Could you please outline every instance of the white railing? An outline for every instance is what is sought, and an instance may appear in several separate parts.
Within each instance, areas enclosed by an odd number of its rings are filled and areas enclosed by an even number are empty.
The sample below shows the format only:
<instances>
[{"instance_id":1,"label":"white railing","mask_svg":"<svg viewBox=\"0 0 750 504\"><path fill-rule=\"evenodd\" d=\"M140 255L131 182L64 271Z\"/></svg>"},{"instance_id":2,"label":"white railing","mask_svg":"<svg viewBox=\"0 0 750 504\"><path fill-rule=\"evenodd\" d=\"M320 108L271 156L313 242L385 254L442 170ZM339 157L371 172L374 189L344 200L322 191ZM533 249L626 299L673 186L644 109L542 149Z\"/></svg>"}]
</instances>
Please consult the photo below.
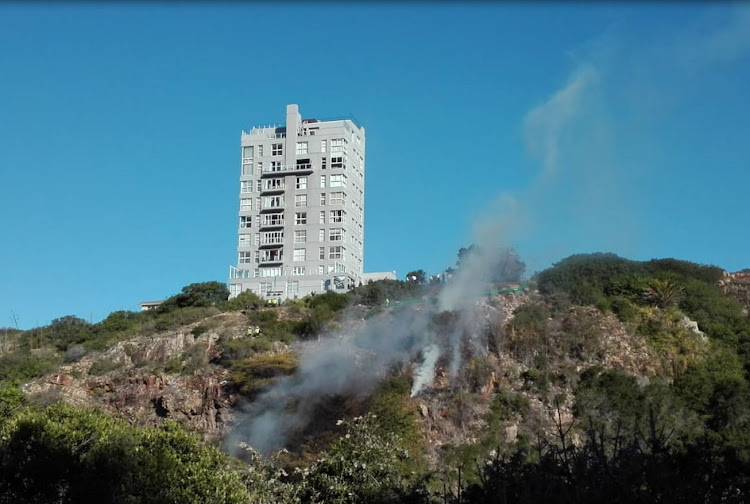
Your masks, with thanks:
<instances>
[{"instance_id":1,"label":"white railing","mask_svg":"<svg viewBox=\"0 0 750 504\"><path fill-rule=\"evenodd\" d=\"M266 174L270 173L274 173L291 172L303 170L312 170L313 168L311 163L305 163L307 164L286 165L272 166L264 167L262 173Z\"/></svg>"},{"instance_id":2,"label":"white railing","mask_svg":"<svg viewBox=\"0 0 750 504\"><path fill-rule=\"evenodd\" d=\"M273 263L283 262L282 255L283 254L277 254L279 255L269 256L261 256L260 259L260 264Z\"/></svg>"},{"instance_id":3,"label":"white railing","mask_svg":"<svg viewBox=\"0 0 750 504\"><path fill-rule=\"evenodd\" d=\"M261 245L270 245L283 244L283 236L279 237L269 238L262 238L260 242Z\"/></svg>"},{"instance_id":4,"label":"white railing","mask_svg":"<svg viewBox=\"0 0 750 504\"><path fill-rule=\"evenodd\" d=\"M276 191L285 190L285 185L283 182L280 184L264 184L262 188L262 191Z\"/></svg>"},{"instance_id":5,"label":"white railing","mask_svg":"<svg viewBox=\"0 0 750 504\"><path fill-rule=\"evenodd\" d=\"M270 219L268 220L263 220L261 223L261 227L283 226L284 226L284 219Z\"/></svg>"}]
</instances>

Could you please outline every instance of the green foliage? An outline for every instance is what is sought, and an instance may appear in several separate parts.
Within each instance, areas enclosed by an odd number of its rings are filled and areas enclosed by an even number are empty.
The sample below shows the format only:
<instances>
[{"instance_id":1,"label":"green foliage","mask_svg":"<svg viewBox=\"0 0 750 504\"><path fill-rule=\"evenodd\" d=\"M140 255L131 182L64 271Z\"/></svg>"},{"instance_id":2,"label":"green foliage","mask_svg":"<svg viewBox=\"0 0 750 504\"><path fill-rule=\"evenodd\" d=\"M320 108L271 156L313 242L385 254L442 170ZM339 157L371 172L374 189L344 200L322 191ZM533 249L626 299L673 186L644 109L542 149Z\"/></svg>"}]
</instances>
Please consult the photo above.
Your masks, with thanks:
<instances>
[{"instance_id":1,"label":"green foliage","mask_svg":"<svg viewBox=\"0 0 750 504\"><path fill-rule=\"evenodd\" d=\"M27 403L25 395L21 392L18 381L9 381L0 385L0 424L7 419L11 418L15 413Z\"/></svg>"},{"instance_id":2,"label":"green foliage","mask_svg":"<svg viewBox=\"0 0 750 504\"><path fill-rule=\"evenodd\" d=\"M656 306L663 309L676 304L679 300L684 290L682 286L675 282L667 279L652 279L644 293L644 297L647 301Z\"/></svg>"},{"instance_id":3,"label":"green foliage","mask_svg":"<svg viewBox=\"0 0 750 504\"><path fill-rule=\"evenodd\" d=\"M83 319L70 315L56 319L53 320L47 330L48 336L58 350L65 350L72 345L81 343L92 338L93 327Z\"/></svg>"},{"instance_id":4,"label":"green foliage","mask_svg":"<svg viewBox=\"0 0 750 504\"><path fill-rule=\"evenodd\" d=\"M0 382L4 382L10 380L17 380L20 382L25 382L43 375L51 371L63 361L58 354L50 350L44 350L31 352L29 351L20 350L15 352L0 355Z\"/></svg>"},{"instance_id":5,"label":"green foliage","mask_svg":"<svg viewBox=\"0 0 750 504\"><path fill-rule=\"evenodd\" d=\"M416 283L385 279L372 282L354 289L351 294L354 304L362 304L368 306L379 306L385 304L386 300L392 302L405 300L414 298L420 295L424 292L424 287Z\"/></svg>"},{"instance_id":6,"label":"green foliage","mask_svg":"<svg viewBox=\"0 0 750 504\"><path fill-rule=\"evenodd\" d=\"M304 318L299 328L299 334L304 337L310 337L320 334L329 322L335 318L335 312L326 304L320 304L313 307L309 314Z\"/></svg>"},{"instance_id":7,"label":"green foliage","mask_svg":"<svg viewBox=\"0 0 750 504\"><path fill-rule=\"evenodd\" d=\"M156 331L164 331L176 329L183 326L188 325L203 319L220 313L218 309L213 307L185 307L187 308L175 309L164 311L154 310L156 313L153 322L153 326Z\"/></svg>"},{"instance_id":8,"label":"green foliage","mask_svg":"<svg viewBox=\"0 0 750 504\"><path fill-rule=\"evenodd\" d=\"M228 288L224 283L216 281L208 281L210 282L194 283L182 288L181 293L171 297L166 300L155 310L162 313L178 308L193 307L205 307L221 305L228 299L230 294Z\"/></svg>"},{"instance_id":9,"label":"green foliage","mask_svg":"<svg viewBox=\"0 0 750 504\"><path fill-rule=\"evenodd\" d=\"M409 380L404 377L390 377L383 382L374 392L370 400L369 412L377 418L376 426L380 434L385 435L389 433L396 434L404 443L404 447L411 453L410 461L422 463L421 458L424 446L424 440L419 428L416 418L417 412L417 407L409 398L411 387Z\"/></svg>"},{"instance_id":10,"label":"green foliage","mask_svg":"<svg viewBox=\"0 0 750 504\"><path fill-rule=\"evenodd\" d=\"M228 311L251 310L257 309L265 305L265 303L263 299L251 290L245 290L237 296L227 301L221 306L224 310Z\"/></svg>"},{"instance_id":11,"label":"green foliage","mask_svg":"<svg viewBox=\"0 0 750 504\"><path fill-rule=\"evenodd\" d=\"M191 330L191 334L196 337L198 337L208 331L210 329L205 325L202 325L202 324L195 327Z\"/></svg>"},{"instance_id":12,"label":"green foliage","mask_svg":"<svg viewBox=\"0 0 750 504\"><path fill-rule=\"evenodd\" d=\"M683 278L692 278L709 285L715 285L723 276L723 270L716 266L712 266L702 265L686 261L669 258L664 259L655 259L645 263L646 267L655 274L671 274Z\"/></svg>"},{"instance_id":13,"label":"green foliage","mask_svg":"<svg viewBox=\"0 0 750 504\"><path fill-rule=\"evenodd\" d=\"M99 376L121 368L124 364L120 361L115 361L108 359L99 359L92 364L88 370L88 374L95 376Z\"/></svg>"},{"instance_id":14,"label":"green foliage","mask_svg":"<svg viewBox=\"0 0 750 504\"><path fill-rule=\"evenodd\" d=\"M25 410L4 425L0 451L0 502L53 502L61 504L85 502L170 503L247 503L248 495L240 474L231 468L229 459L215 448L202 445L197 437L182 430L174 423L166 422L162 428L136 429L103 413L57 404L43 411Z\"/></svg>"},{"instance_id":15,"label":"green foliage","mask_svg":"<svg viewBox=\"0 0 750 504\"><path fill-rule=\"evenodd\" d=\"M414 475L404 473L400 469L409 457L409 451L402 449L402 442L397 435L379 430L376 417L372 415L365 415L348 421L342 420L338 422L346 428L346 434L333 444L305 473L299 496L302 502L334 504L346 504L424 502L424 497L418 481Z\"/></svg>"},{"instance_id":16,"label":"green foliage","mask_svg":"<svg viewBox=\"0 0 750 504\"><path fill-rule=\"evenodd\" d=\"M511 248L493 252L483 249L473 244L467 248L461 247L458 252L458 257L456 265L459 270L474 257L480 258L477 262L487 265L487 280L491 283L518 283L521 281L526 269L526 265L515 250Z\"/></svg>"},{"instance_id":17,"label":"green foliage","mask_svg":"<svg viewBox=\"0 0 750 504\"><path fill-rule=\"evenodd\" d=\"M550 316L550 311L544 303L528 303L515 310L513 318L508 325L508 334L503 344L512 354L523 361L528 362L540 351L544 351L548 344L548 320Z\"/></svg>"},{"instance_id":18,"label":"green foliage","mask_svg":"<svg viewBox=\"0 0 750 504\"><path fill-rule=\"evenodd\" d=\"M326 291L325 293L310 297L308 303L310 308L314 309L319 306L327 306L332 312L339 312L348 306L350 301L348 294L340 294L333 291Z\"/></svg>"},{"instance_id":19,"label":"green foliage","mask_svg":"<svg viewBox=\"0 0 750 504\"><path fill-rule=\"evenodd\" d=\"M491 359L487 357L475 357L469 362L468 369L468 383L474 393L478 392L489 383L494 369Z\"/></svg>"},{"instance_id":20,"label":"green foliage","mask_svg":"<svg viewBox=\"0 0 750 504\"><path fill-rule=\"evenodd\" d=\"M274 355L262 354L251 356L234 364L229 376L230 381L240 394L252 397L269 385L279 376L290 375L297 369L297 360L290 354L282 354Z\"/></svg>"},{"instance_id":21,"label":"green foliage","mask_svg":"<svg viewBox=\"0 0 750 504\"><path fill-rule=\"evenodd\" d=\"M207 353L207 345L204 343L197 343L188 349L183 353L182 358L184 360L185 364L183 371L184 374L191 375L200 370L207 368L209 364Z\"/></svg>"}]
</instances>

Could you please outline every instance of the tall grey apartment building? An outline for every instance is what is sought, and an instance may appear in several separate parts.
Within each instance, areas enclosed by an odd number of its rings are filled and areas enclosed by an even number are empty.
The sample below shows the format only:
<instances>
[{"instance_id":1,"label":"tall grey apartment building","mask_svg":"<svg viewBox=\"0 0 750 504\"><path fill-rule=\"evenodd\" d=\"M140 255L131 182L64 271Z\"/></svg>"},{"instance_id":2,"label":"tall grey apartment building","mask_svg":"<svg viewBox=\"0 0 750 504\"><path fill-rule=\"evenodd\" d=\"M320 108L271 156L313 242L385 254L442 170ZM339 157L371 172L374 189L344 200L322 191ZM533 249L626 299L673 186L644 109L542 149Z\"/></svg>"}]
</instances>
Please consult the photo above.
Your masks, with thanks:
<instances>
[{"instance_id":1,"label":"tall grey apartment building","mask_svg":"<svg viewBox=\"0 0 750 504\"><path fill-rule=\"evenodd\" d=\"M232 298L249 289L264 297L286 299L329 290L344 291L364 280L363 271L365 153L365 130L349 119L321 121L301 118L297 105L287 105L286 126L254 127L241 135L241 164L238 229L237 266L231 266L229 284Z\"/></svg>"}]
</instances>

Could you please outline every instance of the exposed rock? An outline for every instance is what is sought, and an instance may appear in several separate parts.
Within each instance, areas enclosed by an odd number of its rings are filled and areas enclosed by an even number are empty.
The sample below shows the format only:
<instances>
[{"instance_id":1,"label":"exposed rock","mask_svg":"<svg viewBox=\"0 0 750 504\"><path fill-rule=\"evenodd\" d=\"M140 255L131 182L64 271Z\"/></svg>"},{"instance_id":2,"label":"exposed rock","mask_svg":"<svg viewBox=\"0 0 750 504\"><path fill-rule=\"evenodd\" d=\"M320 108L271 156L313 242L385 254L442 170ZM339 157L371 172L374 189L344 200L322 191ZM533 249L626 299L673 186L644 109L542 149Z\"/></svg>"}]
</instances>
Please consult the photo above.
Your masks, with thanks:
<instances>
[{"instance_id":1,"label":"exposed rock","mask_svg":"<svg viewBox=\"0 0 750 504\"><path fill-rule=\"evenodd\" d=\"M423 403L419 405L420 412L422 416L423 417L428 418L429 416L429 410L426 404Z\"/></svg>"},{"instance_id":2,"label":"exposed rock","mask_svg":"<svg viewBox=\"0 0 750 504\"><path fill-rule=\"evenodd\" d=\"M191 376L164 373L159 366L200 344L209 359L215 351L219 335L215 329L196 337L189 332L197 323L176 331L119 342L103 353L86 356L76 363L63 366L59 371L25 385L24 390L29 394L43 396L54 389L62 400L78 406L98 406L138 426L154 425L166 418L172 419L199 433L208 441L226 434L234 421L232 409L237 400L226 389L228 371L224 369L201 369ZM239 314L229 313L215 317L227 335L231 337L241 333L244 318ZM109 362L115 369L100 376L86 375L96 362ZM272 352L278 353L289 352L288 347L282 343L275 343Z\"/></svg>"}]
</instances>

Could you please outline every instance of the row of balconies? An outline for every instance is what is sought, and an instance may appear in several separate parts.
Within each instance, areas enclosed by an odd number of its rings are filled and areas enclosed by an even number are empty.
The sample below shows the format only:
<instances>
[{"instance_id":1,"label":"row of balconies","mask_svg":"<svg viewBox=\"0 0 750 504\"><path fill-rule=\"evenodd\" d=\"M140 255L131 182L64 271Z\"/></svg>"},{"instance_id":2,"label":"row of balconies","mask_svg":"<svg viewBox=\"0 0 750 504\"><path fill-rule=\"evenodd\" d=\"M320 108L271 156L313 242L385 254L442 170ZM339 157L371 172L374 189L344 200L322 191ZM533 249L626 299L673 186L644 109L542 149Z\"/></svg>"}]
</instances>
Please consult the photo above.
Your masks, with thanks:
<instances>
[{"instance_id":1,"label":"row of balconies","mask_svg":"<svg viewBox=\"0 0 750 504\"><path fill-rule=\"evenodd\" d=\"M310 163L298 163L293 165L277 165L265 166L261 174L262 177L283 174L294 174L311 173L313 170L313 165Z\"/></svg>"}]
</instances>

